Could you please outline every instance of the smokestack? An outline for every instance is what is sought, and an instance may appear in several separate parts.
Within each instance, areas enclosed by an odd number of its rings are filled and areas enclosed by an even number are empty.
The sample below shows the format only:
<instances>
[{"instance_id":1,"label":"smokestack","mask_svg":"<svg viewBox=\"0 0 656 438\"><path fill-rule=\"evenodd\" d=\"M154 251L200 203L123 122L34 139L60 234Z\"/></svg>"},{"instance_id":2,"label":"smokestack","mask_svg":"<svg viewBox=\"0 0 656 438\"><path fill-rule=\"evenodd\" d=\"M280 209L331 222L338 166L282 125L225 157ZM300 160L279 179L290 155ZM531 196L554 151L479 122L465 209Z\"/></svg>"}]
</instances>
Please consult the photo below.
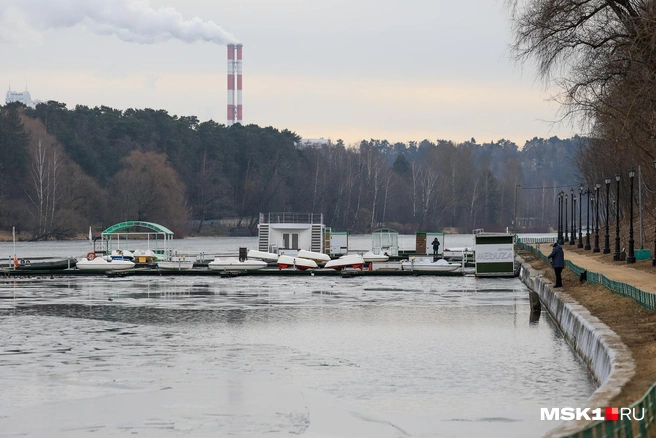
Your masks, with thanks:
<instances>
[{"instance_id":1,"label":"smokestack","mask_svg":"<svg viewBox=\"0 0 656 438\"><path fill-rule=\"evenodd\" d=\"M243 112L242 99L242 52L243 44L236 44L236 64L237 86L237 111L236 122L242 124L242 116Z\"/></svg>"},{"instance_id":2,"label":"smokestack","mask_svg":"<svg viewBox=\"0 0 656 438\"><path fill-rule=\"evenodd\" d=\"M235 58L235 45L230 43L227 47L227 125L229 126L235 123L236 118L235 103L235 69L236 65Z\"/></svg>"}]
</instances>

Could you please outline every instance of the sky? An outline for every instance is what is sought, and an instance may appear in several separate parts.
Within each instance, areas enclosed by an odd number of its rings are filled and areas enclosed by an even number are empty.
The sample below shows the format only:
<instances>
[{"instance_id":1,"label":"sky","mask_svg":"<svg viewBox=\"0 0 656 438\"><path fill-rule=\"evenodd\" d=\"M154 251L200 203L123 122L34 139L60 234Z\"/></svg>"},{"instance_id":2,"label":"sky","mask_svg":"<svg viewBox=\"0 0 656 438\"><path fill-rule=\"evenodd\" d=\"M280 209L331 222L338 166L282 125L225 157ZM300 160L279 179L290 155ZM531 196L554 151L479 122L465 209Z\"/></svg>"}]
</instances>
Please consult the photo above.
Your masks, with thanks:
<instances>
[{"instance_id":1,"label":"sky","mask_svg":"<svg viewBox=\"0 0 656 438\"><path fill-rule=\"evenodd\" d=\"M29 90L33 99L63 101L71 110L76 105L163 109L172 114L226 123L226 42L243 43L243 88L244 122L294 131L305 139L322 138L354 144L371 139L405 142L442 139L460 142L473 138L479 143L508 139L521 146L532 137L570 137L578 131L567 123L558 122L558 106L549 99L553 91L536 79L533 66L515 63L508 48L512 39L510 18L502 0L257 0L0 0L0 52L3 58L0 84L15 91Z\"/></svg>"}]
</instances>

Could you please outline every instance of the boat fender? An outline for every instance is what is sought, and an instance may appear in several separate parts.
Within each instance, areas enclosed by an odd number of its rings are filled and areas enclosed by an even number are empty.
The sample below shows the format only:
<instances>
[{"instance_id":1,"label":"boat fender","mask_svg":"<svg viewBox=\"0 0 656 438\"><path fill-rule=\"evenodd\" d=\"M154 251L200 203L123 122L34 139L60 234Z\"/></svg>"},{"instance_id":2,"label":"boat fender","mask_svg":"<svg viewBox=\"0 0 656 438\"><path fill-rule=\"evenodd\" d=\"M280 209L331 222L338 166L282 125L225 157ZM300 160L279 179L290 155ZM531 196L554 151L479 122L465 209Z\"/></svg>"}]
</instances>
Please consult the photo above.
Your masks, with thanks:
<instances>
[{"instance_id":1,"label":"boat fender","mask_svg":"<svg viewBox=\"0 0 656 438\"><path fill-rule=\"evenodd\" d=\"M90 252L86 254L86 259L89 261L95 260L96 256L94 252Z\"/></svg>"},{"instance_id":2,"label":"boat fender","mask_svg":"<svg viewBox=\"0 0 656 438\"><path fill-rule=\"evenodd\" d=\"M22 258L19 262L20 265L25 265L25 260L23 259Z\"/></svg>"},{"instance_id":3,"label":"boat fender","mask_svg":"<svg viewBox=\"0 0 656 438\"><path fill-rule=\"evenodd\" d=\"M17 258L15 256L13 260L14 266L15 268L18 267L19 263Z\"/></svg>"}]
</instances>

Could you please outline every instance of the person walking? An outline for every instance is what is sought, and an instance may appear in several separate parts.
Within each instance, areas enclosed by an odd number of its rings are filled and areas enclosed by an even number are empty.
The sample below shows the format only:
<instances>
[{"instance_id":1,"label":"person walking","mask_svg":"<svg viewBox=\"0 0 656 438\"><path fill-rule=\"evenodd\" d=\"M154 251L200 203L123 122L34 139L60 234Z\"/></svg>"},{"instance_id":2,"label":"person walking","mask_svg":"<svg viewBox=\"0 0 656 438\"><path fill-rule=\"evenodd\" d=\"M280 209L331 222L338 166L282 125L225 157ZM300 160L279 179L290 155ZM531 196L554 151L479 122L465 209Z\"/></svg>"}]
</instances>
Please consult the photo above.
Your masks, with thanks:
<instances>
[{"instance_id":1,"label":"person walking","mask_svg":"<svg viewBox=\"0 0 656 438\"><path fill-rule=\"evenodd\" d=\"M434 257L437 257L438 255L440 243L438 239L436 238L432 241L433 253Z\"/></svg>"},{"instance_id":2,"label":"person walking","mask_svg":"<svg viewBox=\"0 0 656 438\"><path fill-rule=\"evenodd\" d=\"M553 244L553 249L551 253L548 257L551 261L552 266L554 270L556 279L555 288L559 288L563 286L562 283L562 279L561 275L563 270L565 266L564 253L562 248L557 242Z\"/></svg>"}]
</instances>

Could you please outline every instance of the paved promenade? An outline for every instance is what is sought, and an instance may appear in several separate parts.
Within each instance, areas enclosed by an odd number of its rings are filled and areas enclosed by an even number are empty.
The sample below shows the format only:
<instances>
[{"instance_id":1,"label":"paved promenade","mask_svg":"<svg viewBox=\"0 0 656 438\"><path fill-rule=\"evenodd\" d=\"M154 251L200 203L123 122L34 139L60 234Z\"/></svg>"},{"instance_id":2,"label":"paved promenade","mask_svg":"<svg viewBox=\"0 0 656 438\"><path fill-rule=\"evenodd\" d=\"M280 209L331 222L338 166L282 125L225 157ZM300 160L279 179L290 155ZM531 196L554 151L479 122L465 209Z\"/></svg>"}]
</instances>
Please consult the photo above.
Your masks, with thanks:
<instances>
[{"instance_id":1,"label":"paved promenade","mask_svg":"<svg viewBox=\"0 0 656 438\"><path fill-rule=\"evenodd\" d=\"M612 280L627 283L646 292L656 293L656 266L653 274L633 268L624 261L614 262L611 264L602 262L598 260L601 256L600 253L595 253L586 250L585 254L579 254L568 249L569 245L565 244L563 248L565 255L565 259L570 261L576 265L589 271L602 274ZM552 249L551 244L540 244L540 250L544 255L549 255Z\"/></svg>"}]
</instances>

